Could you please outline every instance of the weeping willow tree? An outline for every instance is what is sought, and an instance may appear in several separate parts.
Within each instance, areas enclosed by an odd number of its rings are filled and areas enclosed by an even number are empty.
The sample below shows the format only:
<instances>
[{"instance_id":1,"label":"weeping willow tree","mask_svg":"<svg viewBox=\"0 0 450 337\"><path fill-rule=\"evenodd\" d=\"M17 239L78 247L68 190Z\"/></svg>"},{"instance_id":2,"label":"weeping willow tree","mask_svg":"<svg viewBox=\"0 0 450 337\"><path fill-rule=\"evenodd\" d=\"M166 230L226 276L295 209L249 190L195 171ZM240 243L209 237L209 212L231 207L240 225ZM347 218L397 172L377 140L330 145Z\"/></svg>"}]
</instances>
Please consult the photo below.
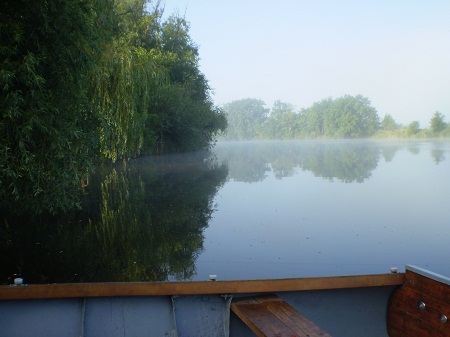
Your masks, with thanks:
<instances>
[{"instance_id":1,"label":"weeping willow tree","mask_svg":"<svg viewBox=\"0 0 450 337\"><path fill-rule=\"evenodd\" d=\"M118 159L125 159L139 155L143 146L144 138L144 129L151 92L155 90L159 82L164 78L164 74L155 63L152 53L137 47L128 50L118 47L112 51L99 70L95 75L93 101L100 114L99 140L101 154L114 162Z\"/></svg>"},{"instance_id":2,"label":"weeping willow tree","mask_svg":"<svg viewBox=\"0 0 450 337\"><path fill-rule=\"evenodd\" d=\"M53 213L63 212L79 207L89 179L99 159L113 162L139 156L142 152L153 153L168 139L166 151L194 150L208 147L217 131L226 127L226 121L220 110L212 104L206 79L198 68L198 51L188 35L188 27L182 19L171 19L166 23L162 22L159 4L144 0L41 0L0 1L0 135L0 208L18 212L30 211L34 213L48 212Z\"/></svg>"},{"instance_id":3,"label":"weeping willow tree","mask_svg":"<svg viewBox=\"0 0 450 337\"><path fill-rule=\"evenodd\" d=\"M96 109L99 113L100 124L99 131L100 153L105 157L113 161L138 156L141 152L144 141L144 128L148 113L150 102L158 86L162 85L166 79L166 70L162 63L164 58L171 57L156 50L145 46L146 38L159 24L160 13L157 8L151 13L145 11L146 0L133 1L125 0L115 2L116 22L117 33L112 44L105 49L102 59L101 64L93 76L93 102Z\"/></svg>"},{"instance_id":4,"label":"weeping willow tree","mask_svg":"<svg viewBox=\"0 0 450 337\"><path fill-rule=\"evenodd\" d=\"M63 211L77 207L82 190L81 183L93 169L93 160L97 152L97 136L98 120L92 109L88 94L92 72L99 64L104 44L109 44L113 35L111 19L113 9L109 0L75 1L59 0L49 2L45 0L24 1L0 1L0 207L20 212L30 210L35 213Z\"/></svg>"}]
</instances>

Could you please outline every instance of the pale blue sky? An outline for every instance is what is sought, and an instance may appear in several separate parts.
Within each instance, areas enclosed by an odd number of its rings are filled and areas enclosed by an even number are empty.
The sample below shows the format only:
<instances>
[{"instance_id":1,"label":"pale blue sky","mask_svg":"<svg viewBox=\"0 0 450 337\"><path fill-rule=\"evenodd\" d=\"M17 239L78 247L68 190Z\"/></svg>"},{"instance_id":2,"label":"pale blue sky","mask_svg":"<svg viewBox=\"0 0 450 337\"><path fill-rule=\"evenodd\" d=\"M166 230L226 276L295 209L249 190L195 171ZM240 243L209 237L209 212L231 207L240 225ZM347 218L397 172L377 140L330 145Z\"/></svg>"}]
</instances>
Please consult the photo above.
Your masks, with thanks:
<instances>
[{"instance_id":1,"label":"pale blue sky","mask_svg":"<svg viewBox=\"0 0 450 337\"><path fill-rule=\"evenodd\" d=\"M450 0L335 1L315 0L308 1L294 0L163 0L166 14L177 12L191 23L190 36L199 46L201 71L206 75L214 92L213 98L216 104L224 104L234 100L248 97L262 99L270 109L276 99L293 104L297 109L309 106L322 98L361 94L369 98L381 117L390 113L397 122L405 124L417 119L423 127L428 127L430 119L435 111L440 111L450 123Z\"/></svg>"}]
</instances>

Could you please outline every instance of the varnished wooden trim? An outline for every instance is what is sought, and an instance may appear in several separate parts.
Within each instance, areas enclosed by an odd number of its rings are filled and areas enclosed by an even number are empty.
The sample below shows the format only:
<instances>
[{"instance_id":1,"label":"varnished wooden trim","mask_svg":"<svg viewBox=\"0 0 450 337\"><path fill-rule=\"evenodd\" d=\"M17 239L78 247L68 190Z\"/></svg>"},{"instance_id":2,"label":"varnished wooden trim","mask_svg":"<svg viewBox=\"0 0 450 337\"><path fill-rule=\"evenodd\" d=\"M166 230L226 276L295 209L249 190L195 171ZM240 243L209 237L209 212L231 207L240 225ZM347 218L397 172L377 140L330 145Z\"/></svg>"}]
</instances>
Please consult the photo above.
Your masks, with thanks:
<instances>
[{"instance_id":1,"label":"varnished wooden trim","mask_svg":"<svg viewBox=\"0 0 450 337\"><path fill-rule=\"evenodd\" d=\"M127 296L152 296L175 295L234 294L276 292L354 288L385 286L403 285L404 273L382 274L349 276L281 279L255 280L229 281L203 281L181 282L142 282L120 283L90 283L50 284L18 286L0 286L0 300L13 299L39 299L62 298L104 297Z\"/></svg>"},{"instance_id":2,"label":"varnished wooden trim","mask_svg":"<svg viewBox=\"0 0 450 337\"><path fill-rule=\"evenodd\" d=\"M416 266L411 265L407 265L406 268L407 271L411 271L415 273L431 279L445 284L450 285L450 278L447 277L430 271Z\"/></svg>"},{"instance_id":3,"label":"varnished wooden trim","mask_svg":"<svg viewBox=\"0 0 450 337\"><path fill-rule=\"evenodd\" d=\"M425 337L446 337L450 336L447 324L441 321L442 315L448 313L450 308L450 286L447 282L448 278L432 272L413 266L407 266L403 285L394 291L389 301L387 313L387 327L389 336L394 337L422 336Z\"/></svg>"}]
</instances>

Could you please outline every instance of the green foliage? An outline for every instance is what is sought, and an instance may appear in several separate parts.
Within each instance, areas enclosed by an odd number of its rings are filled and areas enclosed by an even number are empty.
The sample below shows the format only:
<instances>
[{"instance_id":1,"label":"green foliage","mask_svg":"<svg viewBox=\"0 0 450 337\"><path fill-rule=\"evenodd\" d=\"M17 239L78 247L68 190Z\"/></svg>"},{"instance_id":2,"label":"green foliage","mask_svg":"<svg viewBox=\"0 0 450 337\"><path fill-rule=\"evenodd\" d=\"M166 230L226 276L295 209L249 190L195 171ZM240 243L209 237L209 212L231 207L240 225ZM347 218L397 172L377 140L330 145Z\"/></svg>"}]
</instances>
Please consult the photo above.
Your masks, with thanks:
<instances>
[{"instance_id":1,"label":"green foliage","mask_svg":"<svg viewBox=\"0 0 450 337\"><path fill-rule=\"evenodd\" d=\"M281 139L290 139L310 137L322 137L345 138L367 137L373 135L379 128L379 118L376 110L370 105L370 101L361 95L355 96L348 95L334 100L330 98L314 103L311 107L295 112L292 105L276 100L269 116L259 100L249 99L232 102L224 106L228 118L229 124L227 139L247 139L258 138Z\"/></svg>"},{"instance_id":2,"label":"green foliage","mask_svg":"<svg viewBox=\"0 0 450 337\"><path fill-rule=\"evenodd\" d=\"M332 106L326 113L324 117L324 134L333 137L342 137L349 138L366 137L372 135L379 127L379 118L375 109L370 105L370 101L366 98L360 95L354 97L347 95L346 96L339 98L334 101Z\"/></svg>"},{"instance_id":3,"label":"green foliage","mask_svg":"<svg viewBox=\"0 0 450 337\"><path fill-rule=\"evenodd\" d=\"M150 103L151 92L157 88L159 78L163 78L163 73L159 69L152 52L138 47L131 48L124 46L114 46L109 57L104 59L94 76L93 103L99 113L100 125L99 129L100 151L103 156L110 159L114 162L118 159L125 159L139 155L143 147L144 139L145 124Z\"/></svg>"},{"instance_id":4,"label":"green foliage","mask_svg":"<svg viewBox=\"0 0 450 337\"><path fill-rule=\"evenodd\" d=\"M148 137L146 151L163 153L169 151L187 151L208 148L218 133L226 129L227 123L224 113L214 105L209 94L210 89L206 78L199 70L198 48L189 36L189 25L183 18L172 16L161 26L157 36L152 36L150 44L157 46L165 57L162 63L166 70L168 81L163 85L156 87L149 109L149 117L146 122L147 130L153 131L145 136Z\"/></svg>"},{"instance_id":5,"label":"green foliage","mask_svg":"<svg viewBox=\"0 0 450 337\"><path fill-rule=\"evenodd\" d=\"M445 122L445 116L437 111L436 111L430 121L430 127L432 131L436 133L439 132L443 131L446 127L447 125Z\"/></svg>"},{"instance_id":6,"label":"green foliage","mask_svg":"<svg viewBox=\"0 0 450 337\"><path fill-rule=\"evenodd\" d=\"M324 136L324 126L323 126L325 114L329 111L333 104L332 98L327 98L313 104L310 108L306 109L301 112L304 122L303 124L305 129L304 132L307 135L311 137L317 137Z\"/></svg>"},{"instance_id":7,"label":"green foliage","mask_svg":"<svg viewBox=\"0 0 450 337\"><path fill-rule=\"evenodd\" d=\"M226 139L233 139L237 140L257 138L261 132L263 123L265 122L268 117L269 110L265 108L265 104L263 101L255 99L248 98L246 99L237 100L227 104L223 107L228 123L227 132L225 136Z\"/></svg>"},{"instance_id":8,"label":"green foliage","mask_svg":"<svg viewBox=\"0 0 450 337\"><path fill-rule=\"evenodd\" d=\"M113 161L139 156L143 151L155 152L164 139L171 139L165 151L200 149L210 146L218 132L226 128L226 120L222 111L212 104L207 81L198 68L198 50L188 35L188 25L183 19L173 17L163 24L157 7L151 12L145 11L152 6L147 0L72 0L62 0L10 1L0 2L0 57L2 61L0 72L0 207L36 213L65 211L78 206L83 190L98 158Z\"/></svg>"},{"instance_id":9,"label":"green foliage","mask_svg":"<svg viewBox=\"0 0 450 337\"><path fill-rule=\"evenodd\" d=\"M155 143L153 148L148 148L149 151L156 151L160 153L179 151L190 151L201 148L205 149L209 147L218 130L225 130L226 126L226 119L221 110L215 107L209 99L204 101L197 101L191 96L192 92L186 85L178 84L171 84L159 87L157 90L158 97L154 100L149 112L152 117L147 120L147 128L155 131Z\"/></svg>"},{"instance_id":10,"label":"green foliage","mask_svg":"<svg viewBox=\"0 0 450 337\"><path fill-rule=\"evenodd\" d=\"M30 209L34 212L66 210L77 205L81 191L80 183L92 169L92 161L95 157L97 120L93 116L90 103L87 97L91 71L97 66L99 59L100 42L108 43L109 37L105 28L108 22L109 1L52 1L51 5L45 0L30 1L3 1L0 6L0 56L2 63L0 74L0 142L1 146L0 169L0 207L6 206L22 211Z\"/></svg>"},{"instance_id":11,"label":"green foliage","mask_svg":"<svg viewBox=\"0 0 450 337\"><path fill-rule=\"evenodd\" d=\"M408 135L413 136L411 135L416 135L420 130L420 123L417 121L413 121L407 126L406 130Z\"/></svg>"},{"instance_id":12,"label":"green foliage","mask_svg":"<svg viewBox=\"0 0 450 337\"><path fill-rule=\"evenodd\" d=\"M292 105L287 103L282 102L279 100L275 101L271 111L268 119L264 121L263 126L263 132L264 136L273 139L291 139L295 137L298 127L299 129L297 116Z\"/></svg>"},{"instance_id":13,"label":"green foliage","mask_svg":"<svg viewBox=\"0 0 450 337\"><path fill-rule=\"evenodd\" d=\"M381 129L385 131L392 131L397 129L398 127L394 119L390 114L386 114L381 122Z\"/></svg>"}]
</instances>

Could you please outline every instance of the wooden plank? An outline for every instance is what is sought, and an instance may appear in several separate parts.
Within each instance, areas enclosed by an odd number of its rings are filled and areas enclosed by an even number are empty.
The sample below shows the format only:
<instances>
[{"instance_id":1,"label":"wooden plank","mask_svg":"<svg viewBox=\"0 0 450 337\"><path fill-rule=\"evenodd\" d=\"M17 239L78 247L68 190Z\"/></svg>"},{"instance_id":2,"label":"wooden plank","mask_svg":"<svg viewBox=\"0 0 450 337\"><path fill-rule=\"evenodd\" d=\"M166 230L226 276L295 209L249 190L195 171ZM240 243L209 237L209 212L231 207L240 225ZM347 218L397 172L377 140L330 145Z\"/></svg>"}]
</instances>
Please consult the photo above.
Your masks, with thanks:
<instances>
[{"instance_id":1,"label":"wooden plank","mask_svg":"<svg viewBox=\"0 0 450 337\"><path fill-rule=\"evenodd\" d=\"M232 303L231 309L258 337L273 336L277 336L281 337L284 336L288 337L295 336L295 332L282 322L279 320L261 305L257 303L244 303Z\"/></svg>"},{"instance_id":2,"label":"wooden plank","mask_svg":"<svg viewBox=\"0 0 450 337\"><path fill-rule=\"evenodd\" d=\"M294 336L299 337L308 336L312 337L314 336L331 337L331 336L280 298L274 295L262 296L246 299L240 299L234 300L231 306L231 310L259 336L285 336L289 337Z\"/></svg>"},{"instance_id":3,"label":"wooden plank","mask_svg":"<svg viewBox=\"0 0 450 337\"><path fill-rule=\"evenodd\" d=\"M177 295L228 294L261 293L331 289L354 288L402 285L404 278L404 273L386 274L309 278L274 279L260 280L216 281L170 282L140 282L118 283L88 283L66 284L52 284L17 286L0 286L0 300L13 299L30 299L96 297L131 296L154 296Z\"/></svg>"},{"instance_id":4,"label":"wooden plank","mask_svg":"<svg viewBox=\"0 0 450 337\"><path fill-rule=\"evenodd\" d=\"M272 296L270 297L258 297L256 298L259 303L274 315L277 319L281 321L288 326L294 331L296 336L317 336L332 337L312 321L310 320L280 298L276 296Z\"/></svg>"}]
</instances>

